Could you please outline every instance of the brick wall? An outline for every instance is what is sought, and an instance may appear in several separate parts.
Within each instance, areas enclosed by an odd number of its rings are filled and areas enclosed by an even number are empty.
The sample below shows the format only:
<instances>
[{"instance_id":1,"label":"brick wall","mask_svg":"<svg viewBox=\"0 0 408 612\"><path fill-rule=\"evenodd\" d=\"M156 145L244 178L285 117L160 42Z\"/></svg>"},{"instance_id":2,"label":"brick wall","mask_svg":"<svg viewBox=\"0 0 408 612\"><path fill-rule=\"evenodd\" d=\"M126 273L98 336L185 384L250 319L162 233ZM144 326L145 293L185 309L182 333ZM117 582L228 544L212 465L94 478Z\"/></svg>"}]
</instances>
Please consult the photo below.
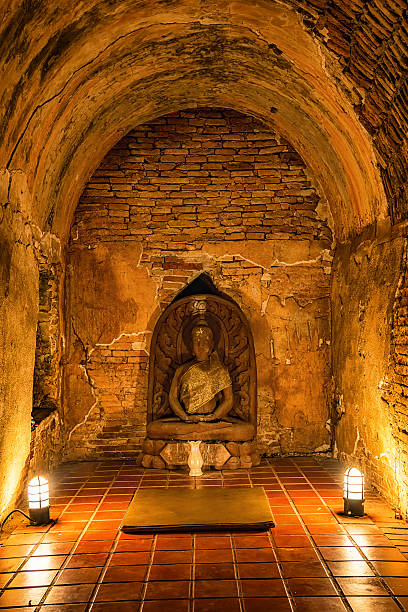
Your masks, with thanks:
<instances>
[{"instance_id":1,"label":"brick wall","mask_svg":"<svg viewBox=\"0 0 408 612\"><path fill-rule=\"evenodd\" d=\"M66 391L65 416L72 448L86 456L131 456L139 451L145 428L149 341L160 312L182 288L202 271L208 272L218 288L232 296L243 309L252 326L258 358L260 440L268 452L294 451L305 437L295 422L304 423L305 410L300 397L288 407L284 380L297 380L296 384L309 389L312 376L322 376L321 391L311 402L315 402L306 451L328 443L324 422L327 418L327 388L330 376L329 337L329 302L331 259L331 231L321 211L325 211L302 160L289 143L252 118L229 110L186 110L159 119L133 130L110 151L86 186L77 209L69 243Z\"/></svg>"}]
</instances>

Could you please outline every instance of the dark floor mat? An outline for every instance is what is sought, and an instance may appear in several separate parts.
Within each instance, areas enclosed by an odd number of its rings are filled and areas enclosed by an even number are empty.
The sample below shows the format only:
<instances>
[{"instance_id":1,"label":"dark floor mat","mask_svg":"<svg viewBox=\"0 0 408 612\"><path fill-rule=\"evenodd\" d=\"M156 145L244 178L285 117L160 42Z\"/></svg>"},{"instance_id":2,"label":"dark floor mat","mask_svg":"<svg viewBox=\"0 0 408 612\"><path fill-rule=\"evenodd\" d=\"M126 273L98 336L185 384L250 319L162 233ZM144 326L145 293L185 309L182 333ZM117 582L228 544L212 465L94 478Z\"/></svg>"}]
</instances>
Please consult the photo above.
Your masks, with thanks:
<instances>
[{"instance_id":1,"label":"dark floor mat","mask_svg":"<svg viewBox=\"0 0 408 612\"><path fill-rule=\"evenodd\" d=\"M121 528L126 533L149 532L236 530L265 530L274 526L274 519L263 487L247 488L224 488L211 486L199 489L180 488L158 489L141 489L135 493L123 521Z\"/></svg>"}]
</instances>

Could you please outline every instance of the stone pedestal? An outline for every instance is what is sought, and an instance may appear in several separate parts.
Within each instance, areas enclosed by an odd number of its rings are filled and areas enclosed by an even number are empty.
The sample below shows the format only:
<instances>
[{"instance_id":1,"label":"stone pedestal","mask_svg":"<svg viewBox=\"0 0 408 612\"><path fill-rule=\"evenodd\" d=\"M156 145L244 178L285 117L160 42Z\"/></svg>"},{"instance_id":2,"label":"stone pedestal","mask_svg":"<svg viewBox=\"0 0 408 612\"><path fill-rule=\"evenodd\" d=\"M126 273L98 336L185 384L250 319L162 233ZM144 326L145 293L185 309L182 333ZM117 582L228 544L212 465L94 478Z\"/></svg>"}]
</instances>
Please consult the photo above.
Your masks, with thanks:
<instances>
[{"instance_id":1,"label":"stone pedestal","mask_svg":"<svg viewBox=\"0 0 408 612\"><path fill-rule=\"evenodd\" d=\"M260 464L260 457L253 442L237 442L203 441L200 445L200 449L204 462L204 467L213 467L216 469L236 469L243 468L247 469ZM139 463L147 468L166 469L172 469L178 467L186 467L190 448L189 443L185 441L171 440L156 440L146 438L144 442L142 455L140 456Z\"/></svg>"}]
</instances>

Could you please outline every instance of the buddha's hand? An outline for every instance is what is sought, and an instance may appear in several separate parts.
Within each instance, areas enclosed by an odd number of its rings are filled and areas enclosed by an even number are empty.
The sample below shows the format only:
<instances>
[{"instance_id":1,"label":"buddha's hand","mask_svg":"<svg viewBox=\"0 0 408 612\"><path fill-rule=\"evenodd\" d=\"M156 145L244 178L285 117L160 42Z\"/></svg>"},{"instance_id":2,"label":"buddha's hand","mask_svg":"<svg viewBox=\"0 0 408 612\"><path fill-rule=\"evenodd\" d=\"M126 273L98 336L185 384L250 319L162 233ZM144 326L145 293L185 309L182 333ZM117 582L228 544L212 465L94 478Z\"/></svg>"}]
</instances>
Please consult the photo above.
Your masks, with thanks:
<instances>
[{"instance_id":1,"label":"buddha's hand","mask_svg":"<svg viewBox=\"0 0 408 612\"><path fill-rule=\"evenodd\" d=\"M214 414L208 413L210 414L205 414L200 416L200 421L205 422L210 422L214 420L215 420L216 416L215 418Z\"/></svg>"},{"instance_id":2,"label":"buddha's hand","mask_svg":"<svg viewBox=\"0 0 408 612\"><path fill-rule=\"evenodd\" d=\"M196 423L201 421L201 419L199 415L194 415L194 414L192 415L186 415L185 422L189 422Z\"/></svg>"}]
</instances>

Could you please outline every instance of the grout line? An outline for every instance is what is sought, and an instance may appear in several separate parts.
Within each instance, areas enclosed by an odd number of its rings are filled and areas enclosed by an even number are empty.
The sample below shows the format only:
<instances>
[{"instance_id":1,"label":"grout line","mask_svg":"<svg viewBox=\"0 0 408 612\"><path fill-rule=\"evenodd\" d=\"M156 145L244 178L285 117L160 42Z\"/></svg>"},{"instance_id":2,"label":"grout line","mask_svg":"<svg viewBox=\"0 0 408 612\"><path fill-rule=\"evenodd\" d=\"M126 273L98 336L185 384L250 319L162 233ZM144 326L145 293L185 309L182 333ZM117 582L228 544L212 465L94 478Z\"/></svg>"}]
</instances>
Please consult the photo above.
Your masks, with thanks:
<instances>
[{"instance_id":1,"label":"grout line","mask_svg":"<svg viewBox=\"0 0 408 612\"><path fill-rule=\"evenodd\" d=\"M233 560L234 574L237 590L240 612L245 612L245 607L243 594L241 582L238 572L238 564L236 554L235 544L234 543L233 536L230 532L229 538L230 536L230 543L232 552Z\"/></svg>"},{"instance_id":2,"label":"grout line","mask_svg":"<svg viewBox=\"0 0 408 612\"><path fill-rule=\"evenodd\" d=\"M120 538L121 532L119 527L117 534L113 541L109 552L106 560L103 566L89 598L88 603L85 609L87 612L92 609L93 605L94 605L97 594L105 576L114 552L116 550L118 542ZM115 478L111 484L116 481L117 481L125 464L123 464L119 469ZM142 472L142 478L140 479L136 488L136 492L140 487L140 485L143 479L144 472ZM147 577L145 574L145 578L147 581ZM109 487L112 489L112 486Z\"/></svg>"},{"instance_id":3,"label":"grout line","mask_svg":"<svg viewBox=\"0 0 408 612\"><path fill-rule=\"evenodd\" d=\"M144 605L146 592L147 590L149 578L150 573L155 552L156 552L157 534L155 534L153 538L149 559L146 569L145 576L142 587L140 595L140 599L139 612L141 612Z\"/></svg>"},{"instance_id":4,"label":"grout line","mask_svg":"<svg viewBox=\"0 0 408 612\"><path fill-rule=\"evenodd\" d=\"M296 610L296 606L288 584L287 579L284 575L282 565L277 554L276 547L273 537L272 529L268 529L268 536L270 544L274 554L275 559L277 563L278 571L283 584L288 601L292 611ZM249 474L252 488L254 486L252 481L251 474ZM268 502L271 507L270 500L268 496ZM281 488L283 486L280 484ZM256 486L260 485L255 485Z\"/></svg>"},{"instance_id":5,"label":"grout line","mask_svg":"<svg viewBox=\"0 0 408 612\"><path fill-rule=\"evenodd\" d=\"M195 579L196 559L196 534L192 534L192 559L190 569L190 575L189 598L189 612L193 612L195 605L195 583L196 577Z\"/></svg>"}]
</instances>

